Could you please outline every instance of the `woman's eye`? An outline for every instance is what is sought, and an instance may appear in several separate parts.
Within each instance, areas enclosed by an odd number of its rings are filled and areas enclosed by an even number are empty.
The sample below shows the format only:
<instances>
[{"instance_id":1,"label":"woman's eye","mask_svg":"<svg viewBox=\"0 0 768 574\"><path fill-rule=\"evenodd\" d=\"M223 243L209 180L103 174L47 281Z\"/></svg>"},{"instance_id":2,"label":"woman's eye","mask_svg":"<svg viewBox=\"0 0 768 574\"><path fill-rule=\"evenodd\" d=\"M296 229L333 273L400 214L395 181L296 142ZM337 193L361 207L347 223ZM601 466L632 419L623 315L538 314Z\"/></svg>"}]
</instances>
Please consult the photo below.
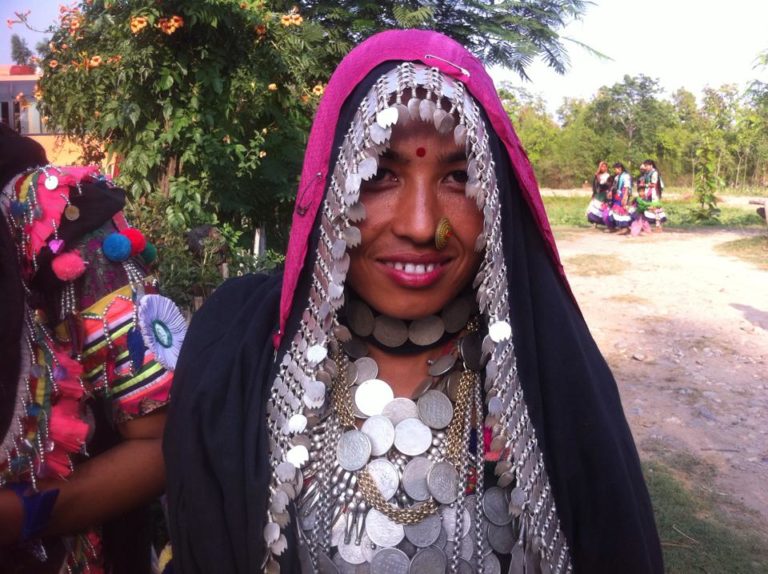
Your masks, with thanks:
<instances>
[{"instance_id":1,"label":"woman's eye","mask_svg":"<svg viewBox=\"0 0 768 574\"><path fill-rule=\"evenodd\" d=\"M468 173L464 170L455 170L449 174L447 179L452 182L462 184L466 184L468 180Z\"/></svg>"},{"instance_id":2,"label":"woman's eye","mask_svg":"<svg viewBox=\"0 0 768 574\"><path fill-rule=\"evenodd\" d=\"M373 183L380 182L389 181L393 181L397 179L396 175L390 169L386 168L379 167L375 175L368 181Z\"/></svg>"}]
</instances>

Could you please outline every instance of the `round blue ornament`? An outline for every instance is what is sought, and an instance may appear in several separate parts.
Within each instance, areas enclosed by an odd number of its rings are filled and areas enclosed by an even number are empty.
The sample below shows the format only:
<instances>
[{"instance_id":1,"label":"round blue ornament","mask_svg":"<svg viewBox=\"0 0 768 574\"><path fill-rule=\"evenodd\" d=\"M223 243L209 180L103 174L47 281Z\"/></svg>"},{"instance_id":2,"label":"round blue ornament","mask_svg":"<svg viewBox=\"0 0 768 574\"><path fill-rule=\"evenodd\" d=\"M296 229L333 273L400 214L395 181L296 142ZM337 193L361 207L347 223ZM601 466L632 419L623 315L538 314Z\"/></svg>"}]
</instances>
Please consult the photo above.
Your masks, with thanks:
<instances>
[{"instance_id":1,"label":"round blue ornament","mask_svg":"<svg viewBox=\"0 0 768 574\"><path fill-rule=\"evenodd\" d=\"M102 247L102 251L107 259L114 262L121 262L127 260L131 253L131 244L129 239L125 236L119 233L112 233L103 240Z\"/></svg>"}]
</instances>

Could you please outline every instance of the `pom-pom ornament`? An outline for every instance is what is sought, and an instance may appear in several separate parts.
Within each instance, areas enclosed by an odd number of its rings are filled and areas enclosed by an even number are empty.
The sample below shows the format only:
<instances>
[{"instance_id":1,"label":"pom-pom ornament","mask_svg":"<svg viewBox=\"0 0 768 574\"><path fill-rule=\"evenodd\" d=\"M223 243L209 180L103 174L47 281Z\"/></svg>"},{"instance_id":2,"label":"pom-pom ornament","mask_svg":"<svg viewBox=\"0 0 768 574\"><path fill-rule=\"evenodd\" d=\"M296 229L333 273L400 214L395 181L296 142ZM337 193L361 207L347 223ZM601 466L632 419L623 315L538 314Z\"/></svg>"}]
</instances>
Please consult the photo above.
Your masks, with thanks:
<instances>
[{"instance_id":1,"label":"pom-pom ornament","mask_svg":"<svg viewBox=\"0 0 768 574\"><path fill-rule=\"evenodd\" d=\"M103 240L102 247L102 251L107 259L114 262L121 262L127 260L131 254L131 242L126 236L119 233L112 233Z\"/></svg>"},{"instance_id":2,"label":"pom-pom ornament","mask_svg":"<svg viewBox=\"0 0 768 574\"><path fill-rule=\"evenodd\" d=\"M56 277L63 281L72 281L78 278L85 272L86 266L85 262L77 252L68 252L57 256L52 261L51 266Z\"/></svg>"},{"instance_id":3,"label":"pom-pom ornament","mask_svg":"<svg viewBox=\"0 0 768 574\"><path fill-rule=\"evenodd\" d=\"M152 264L157 258L158 251L156 247L153 243L147 242L146 246L142 252L141 251L141 256L145 264L148 265Z\"/></svg>"},{"instance_id":4,"label":"pom-pom ornament","mask_svg":"<svg viewBox=\"0 0 768 574\"><path fill-rule=\"evenodd\" d=\"M131 248L130 253L131 257L137 255L143 252L146 247L147 243L146 239L142 233L142 232L134 228L126 228L120 233L130 241Z\"/></svg>"}]
</instances>

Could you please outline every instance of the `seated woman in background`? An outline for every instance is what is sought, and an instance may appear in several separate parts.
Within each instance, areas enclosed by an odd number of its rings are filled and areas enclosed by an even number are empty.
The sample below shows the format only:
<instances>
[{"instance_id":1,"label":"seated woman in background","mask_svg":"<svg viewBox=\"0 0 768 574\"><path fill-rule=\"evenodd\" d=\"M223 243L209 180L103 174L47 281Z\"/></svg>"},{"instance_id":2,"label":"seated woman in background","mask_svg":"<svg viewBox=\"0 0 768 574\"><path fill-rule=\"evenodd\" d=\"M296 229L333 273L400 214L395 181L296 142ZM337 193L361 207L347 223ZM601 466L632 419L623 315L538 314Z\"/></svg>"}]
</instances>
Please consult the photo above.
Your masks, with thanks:
<instances>
[{"instance_id":1,"label":"seated woman in background","mask_svg":"<svg viewBox=\"0 0 768 574\"><path fill-rule=\"evenodd\" d=\"M663 570L659 542L635 447L623 414L615 382L587 329L565 279L533 173L482 63L448 37L428 31L392 31L373 36L354 49L334 72L317 111L307 149L283 276L245 276L222 285L195 316L180 358L164 445L175 569L181 573L322 572L520 572L659 573Z\"/></svg>"},{"instance_id":2,"label":"seated woman in background","mask_svg":"<svg viewBox=\"0 0 768 574\"><path fill-rule=\"evenodd\" d=\"M3 297L0 301L3 341L0 387L0 568L3 572L136 573L150 572L151 559L148 503L163 491L164 473L160 442L176 357L185 333L185 322L171 301L155 294L156 286L146 269L157 253L137 229L128 226L123 216L124 192L113 186L92 167L55 167L48 164L42 147L4 127L0 133L0 275Z\"/></svg>"}]
</instances>

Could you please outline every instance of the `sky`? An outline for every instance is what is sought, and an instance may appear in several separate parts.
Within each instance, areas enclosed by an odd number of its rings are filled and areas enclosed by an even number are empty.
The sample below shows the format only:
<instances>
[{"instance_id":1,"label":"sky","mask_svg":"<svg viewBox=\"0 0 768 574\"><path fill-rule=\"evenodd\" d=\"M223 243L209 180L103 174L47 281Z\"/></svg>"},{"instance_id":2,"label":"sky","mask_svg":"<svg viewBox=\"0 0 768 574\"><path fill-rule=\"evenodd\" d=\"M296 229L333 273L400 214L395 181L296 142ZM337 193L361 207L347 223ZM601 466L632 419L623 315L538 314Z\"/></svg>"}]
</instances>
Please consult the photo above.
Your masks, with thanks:
<instances>
[{"instance_id":1,"label":"sky","mask_svg":"<svg viewBox=\"0 0 768 574\"><path fill-rule=\"evenodd\" d=\"M602 86L621 82L625 73L633 76L641 73L659 80L667 96L682 86L698 96L705 86L717 87L733 82L743 89L749 81L758 78L768 81L768 70L754 69L756 57L768 49L768 0L730 0L726 2L710 0L594 0L581 20L574 22L560 32L561 36L575 39L606 55L611 59L599 59L577 45L567 43L571 64L566 75L558 75L541 63L534 64L529 70L530 82L523 82L513 73L496 70L492 74L496 82L508 81L544 98L550 111L554 112L565 97L590 98ZM60 0L0 0L0 63L10 63L10 37L14 32L23 35L32 49L44 35L25 31L19 25L10 30L4 22L18 10L32 9L31 19L36 28L42 29L56 20Z\"/></svg>"}]
</instances>

